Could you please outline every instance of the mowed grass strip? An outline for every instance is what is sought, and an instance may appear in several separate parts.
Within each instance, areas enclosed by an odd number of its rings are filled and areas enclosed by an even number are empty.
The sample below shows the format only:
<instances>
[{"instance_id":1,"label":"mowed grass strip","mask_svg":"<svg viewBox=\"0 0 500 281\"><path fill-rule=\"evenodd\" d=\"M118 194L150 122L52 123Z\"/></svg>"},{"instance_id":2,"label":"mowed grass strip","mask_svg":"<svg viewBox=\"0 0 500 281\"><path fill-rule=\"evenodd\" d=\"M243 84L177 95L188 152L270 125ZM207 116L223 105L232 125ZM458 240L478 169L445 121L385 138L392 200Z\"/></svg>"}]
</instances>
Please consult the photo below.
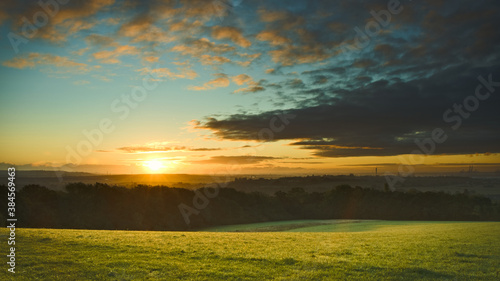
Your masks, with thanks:
<instances>
[{"instance_id":1,"label":"mowed grass strip","mask_svg":"<svg viewBox=\"0 0 500 281\"><path fill-rule=\"evenodd\" d=\"M500 269L500 223L492 222L458 223L425 223L389 222L378 221L384 227L375 227L370 230L359 232L231 232L161 232L25 229L16 229L16 275L7 272L8 266L5 262L0 276L0 280L216 280L395 280L499 280L498 273ZM6 263L8 246L6 241L7 229L1 229L0 234L5 240L1 247ZM326 224L311 227L327 227Z\"/></svg>"}]
</instances>

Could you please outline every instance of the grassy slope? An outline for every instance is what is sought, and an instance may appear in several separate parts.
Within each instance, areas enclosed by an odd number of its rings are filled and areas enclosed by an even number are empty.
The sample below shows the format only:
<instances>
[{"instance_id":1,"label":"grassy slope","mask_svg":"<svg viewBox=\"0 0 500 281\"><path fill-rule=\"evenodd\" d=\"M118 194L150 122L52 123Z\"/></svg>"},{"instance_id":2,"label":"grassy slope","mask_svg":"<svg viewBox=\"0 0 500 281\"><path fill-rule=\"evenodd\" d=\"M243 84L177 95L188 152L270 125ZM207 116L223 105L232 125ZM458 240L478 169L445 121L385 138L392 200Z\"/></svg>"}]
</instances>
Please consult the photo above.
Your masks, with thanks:
<instances>
[{"instance_id":1,"label":"grassy slope","mask_svg":"<svg viewBox=\"0 0 500 281\"><path fill-rule=\"evenodd\" d=\"M315 233L293 232L226 233L214 232L147 232L68 230L17 229L17 271L15 279L8 273L6 263L0 274L0 280L152 280L158 279L173 280L181 279L192 280L223 279L235 280L256 279L295 280L299 279L384 280L500 280L496 273L500 268L500 223L417 223L379 222L387 226L366 228L364 232L319 232ZM6 241L7 229L0 229L1 240ZM1 242L1 254L8 252L6 242ZM328 225L319 225L320 230L325 231Z\"/></svg>"},{"instance_id":2,"label":"grassy slope","mask_svg":"<svg viewBox=\"0 0 500 281\"><path fill-rule=\"evenodd\" d=\"M445 224L449 222L417 221L395 221L373 220L293 220L289 221L268 222L247 224L220 226L205 228L200 231L217 232L356 232L373 230L388 227L411 225L432 224L434 223Z\"/></svg>"}]
</instances>

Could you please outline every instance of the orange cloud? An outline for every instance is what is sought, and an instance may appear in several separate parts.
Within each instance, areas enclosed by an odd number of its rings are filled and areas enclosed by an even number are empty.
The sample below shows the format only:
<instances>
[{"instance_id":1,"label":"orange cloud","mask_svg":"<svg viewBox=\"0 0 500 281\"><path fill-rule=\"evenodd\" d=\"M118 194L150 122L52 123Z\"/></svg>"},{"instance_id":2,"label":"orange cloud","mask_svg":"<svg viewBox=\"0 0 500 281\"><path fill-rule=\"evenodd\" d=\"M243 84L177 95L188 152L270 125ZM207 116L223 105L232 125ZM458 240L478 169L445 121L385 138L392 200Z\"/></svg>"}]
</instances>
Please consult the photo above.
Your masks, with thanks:
<instances>
[{"instance_id":1,"label":"orange cloud","mask_svg":"<svg viewBox=\"0 0 500 281\"><path fill-rule=\"evenodd\" d=\"M185 44L175 46L170 50L173 52L177 52L183 55L196 58L204 65L219 65L231 62L231 59L227 58L227 56L220 56L220 54L234 54L235 47L233 47L227 44L216 44L205 38L201 38L201 39L189 41Z\"/></svg>"},{"instance_id":2,"label":"orange cloud","mask_svg":"<svg viewBox=\"0 0 500 281\"><path fill-rule=\"evenodd\" d=\"M152 15L141 15L136 17L129 22L126 23L121 26L118 32L119 35L127 37L132 37L132 42L140 42L144 41L151 42L170 42L174 40L174 38L168 35L163 29L158 27L153 24L155 20Z\"/></svg>"},{"instance_id":3,"label":"orange cloud","mask_svg":"<svg viewBox=\"0 0 500 281\"><path fill-rule=\"evenodd\" d=\"M216 74L217 78L211 80L203 84L203 86L192 86L187 89L192 90L199 91L202 90L209 90L217 88L225 87L229 87L230 81L226 74L220 73Z\"/></svg>"},{"instance_id":4,"label":"orange cloud","mask_svg":"<svg viewBox=\"0 0 500 281\"><path fill-rule=\"evenodd\" d=\"M245 74L239 74L241 75L233 76L232 78L233 82L234 82L238 85L242 85L251 82L253 82L253 80L249 75Z\"/></svg>"},{"instance_id":5,"label":"orange cloud","mask_svg":"<svg viewBox=\"0 0 500 281\"><path fill-rule=\"evenodd\" d=\"M113 4L115 0L89 0L87 1L71 1L64 5L59 5L60 10L52 15L50 15L50 19L46 25L38 29L34 35L34 37L38 37L55 42L65 42L67 36L82 30L91 28L98 22L90 17L94 15L104 8ZM33 3L27 5L21 2L17 3L19 9L24 10L14 18L18 19L14 23L15 29L20 29L24 24L24 19L26 18L31 19L36 12L44 11L38 6L36 1L31 2Z\"/></svg>"},{"instance_id":6,"label":"orange cloud","mask_svg":"<svg viewBox=\"0 0 500 281\"><path fill-rule=\"evenodd\" d=\"M100 80L105 82L109 82L114 81L106 76L100 75L92 75L92 77L93 77Z\"/></svg>"},{"instance_id":7,"label":"orange cloud","mask_svg":"<svg viewBox=\"0 0 500 281\"><path fill-rule=\"evenodd\" d=\"M243 58L247 58L249 60L243 61L237 61L234 63L236 63L243 67L248 67L253 61L261 56L261 53L250 54L244 53L238 53L236 54Z\"/></svg>"},{"instance_id":8,"label":"orange cloud","mask_svg":"<svg viewBox=\"0 0 500 281\"><path fill-rule=\"evenodd\" d=\"M242 47L246 48L250 46L251 46L251 42L245 38L242 34L241 30L233 27L227 27L215 26L212 30L212 37L213 37L218 40L227 39L229 39L236 44Z\"/></svg>"},{"instance_id":9,"label":"orange cloud","mask_svg":"<svg viewBox=\"0 0 500 281\"><path fill-rule=\"evenodd\" d=\"M272 58L273 62L278 63L284 66L288 66L297 64L314 63L323 61L329 58L335 54L335 52L331 52L327 49L322 46L293 46L289 45L276 50L269 51L269 54Z\"/></svg>"},{"instance_id":10,"label":"orange cloud","mask_svg":"<svg viewBox=\"0 0 500 281\"><path fill-rule=\"evenodd\" d=\"M241 165L258 164L262 162L275 161L273 160L283 159L279 157L259 156L242 155L238 156L213 156L208 159L204 160L200 160L190 161L190 163L197 164L220 164L237 165Z\"/></svg>"},{"instance_id":11,"label":"orange cloud","mask_svg":"<svg viewBox=\"0 0 500 281\"><path fill-rule=\"evenodd\" d=\"M169 31L173 32L177 32L181 31L184 32L189 31L189 35L190 34L196 33L201 30L198 29L204 25L201 21L197 20L191 22L184 18L183 20L172 23L170 25Z\"/></svg>"},{"instance_id":12,"label":"orange cloud","mask_svg":"<svg viewBox=\"0 0 500 281\"><path fill-rule=\"evenodd\" d=\"M179 39L178 35L182 37L198 34L203 31L204 23L212 17L215 13L213 1L183 0L179 1L161 0L157 0L149 3L151 5L148 13L137 16L130 21L122 25L118 32L119 35L133 38L131 42L139 42L143 41L152 42L171 42Z\"/></svg>"},{"instance_id":13,"label":"orange cloud","mask_svg":"<svg viewBox=\"0 0 500 281\"><path fill-rule=\"evenodd\" d=\"M0 4L0 25L2 25L3 21L7 20L9 17L9 13L7 12L7 8L10 8L14 2L6 1L1 1Z\"/></svg>"},{"instance_id":14,"label":"orange cloud","mask_svg":"<svg viewBox=\"0 0 500 281\"><path fill-rule=\"evenodd\" d=\"M230 77L223 73L219 73L214 75L217 77L205 83L201 86L192 86L187 89L192 90L198 91L205 90L210 90L218 88L228 87L230 84L230 78L236 84L240 86L247 85L247 87L242 88L235 91L232 93L237 93L241 92L245 93L262 91L265 89L258 84L260 83L254 82L253 78L246 74L242 74Z\"/></svg>"},{"instance_id":15,"label":"orange cloud","mask_svg":"<svg viewBox=\"0 0 500 281\"><path fill-rule=\"evenodd\" d=\"M66 57L63 57L50 54L30 53L28 55L24 55L16 57L10 60L3 62L2 65L9 67L21 69L28 68L33 68L39 65L45 65L52 66L60 68L67 68L66 72L84 73L89 71L89 68L87 64L77 62L73 61Z\"/></svg>"},{"instance_id":16,"label":"orange cloud","mask_svg":"<svg viewBox=\"0 0 500 281\"><path fill-rule=\"evenodd\" d=\"M89 47L86 47L72 52L71 53L76 56L84 56L82 55L90 49Z\"/></svg>"},{"instance_id":17,"label":"orange cloud","mask_svg":"<svg viewBox=\"0 0 500 281\"><path fill-rule=\"evenodd\" d=\"M223 148L217 148L195 147L190 147L182 145L175 145L169 142L153 142L151 143L147 143L142 145L138 145L122 147L117 148L117 150L122 151L128 153L152 153L175 152L180 152L178 151L187 152L200 152L215 151L219 151Z\"/></svg>"},{"instance_id":18,"label":"orange cloud","mask_svg":"<svg viewBox=\"0 0 500 281\"><path fill-rule=\"evenodd\" d=\"M145 56L147 57L143 57L143 60L147 62L153 63L154 62L158 62L159 58L160 57L152 56Z\"/></svg>"},{"instance_id":19,"label":"orange cloud","mask_svg":"<svg viewBox=\"0 0 500 281\"><path fill-rule=\"evenodd\" d=\"M189 55L199 57L204 54L211 52L219 54L223 53L232 52L236 49L226 44L216 44L205 38L200 38L202 39L194 40L186 44L174 46L171 50L175 52L178 52L183 55Z\"/></svg>"},{"instance_id":20,"label":"orange cloud","mask_svg":"<svg viewBox=\"0 0 500 281\"><path fill-rule=\"evenodd\" d=\"M3 62L2 65L9 67L21 69L23 69L27 67L32 68L34 68L37 60L40 55L41 54L35 53L31 53L27 56L20 57L16 57L10 60Z\"/></svg>"},{"instance_id":21,"label":"orange cloud","mask_svg":"<svg viewBox=\"0 0 500 281\"><path fill-rule=\"evenodd\" d=\"M7 18L8 20L8 14L4 11L0 10L0 26Z\"/></svg>"},{"instance_id":22,"label":"orange cloud","mask_svg":"<svg viewBox=\"0 0 500 281\"><path fill-rule=\"evenodd\" d=\"M246 93L254 93L262 91L266 90L265 89L265 88L256 84L257 85L251 85L245 88L239 89L233 92L236 93L241 93L239 92Z\"/></svg>"},{"instance_id":23,"label":"orange cloud","mask_svg":"<svg viewBox=\"0 0 500 281\"><path fill-rule=\"evenodd\" d=\"M256 82L253 79L253 78L246 74L239 74L241 75L233 76L232 78L233 82L240 86L245 84L248 86L247 87L239 89L233 92L234 93L241 93L239 92L246 93L252 93L261 91L266 90Z\"/></svg>"},{"instance_id":24,"label":"orange cloud","mask_svg":"<svg viewBox=\"0 0 500 281\"><path fill-rule=\"evenodd\" d=\"M149 74L154 77L161 78L166 78L175 79L179 78L184 79L189 79L191 80L199 76L198 75L195 71L185 68L179 68L179 73L172 72L170 69L166 68L159 68L153 69L147 68L143 68L136 71L140 72L143 75L147 75Z\"/></svg>"},{"instance_id":25,"label":"orange cloud","mask_svg":"<svg viewBox=\"0 0 500 281\"><path fill-rule=\"evenodd\" d=\"M205 0L179 0L182 5L182 12L185 16L195 18L200 18L205 21L210 19L213 17L224 17L227 13L230 7L230 5L226 3L222 0L209 1Z\"/></svg>"},{"instance_id":26,"label":"orange cloud","mask_svg":"<svg viewBox=\"0 0 500 281\"><path fill-rule=\"evenodd\" d=\"M270 44L275 46L287 44L291 43L291 40L287 38L280 35L278 31L274 30L267 30L259 33L256 37L258 40L263 41L268 41Z\"/></svg>"},{"instance_id":27,"label":"orange cloud","mask_svg":"<svg viewBox=\"0 0 500 281\"><path fill-rule=\"evenodd\" d=\"M92 55L95 59L100 61L101 63L112 64L120 63L120 60L117 58L124 55L138 55L139 51L135 46L123 45L124 46L119 46L117 47L113 50L106 50L97 52L93 54Z\"/></svg>"},{"instance_id":28,"label":"orange cloud","mask_svg":"<svg viewBox=\"0 0 500 281\"><path fill-rule=\"evenodd\" d=\"M272 22L284 20L288 18L288 13L284 11L270 11L263 9L259 9L258 12L260 16L261 21L266 22Z\"/></svg>"},{"instance_id":29,"label":"orange cloud","mask_svg":"<svg viewBox=\"0 0 500 281\"><path fill-rule=\"evenodd\" d=\"M232 61L228 58L220 56L202 55L200 59L201 63L205 65L218 65L230 62Z\"/></svg>"},{"instance_id":30,"label":"orange cloud","mask_svg":"<svg viewBox=\"0 0 500 281\"><path fill-rule=\"evenodd\" d=\"M156 18L167 19L171 19L178 16L188 20L193 20L203 22L205 22L215 17L223 18L231 7L231 5L227 2L230 0L180 0L176 1L168 0L157 0L150 3L151 12Z\"/></svg>"},{"instance_id":31,"label":"orange cloud","mask_svg":"<svg viewBox=\"0 0 500 281\"><path fill-rule=\"evenodd\" d=\"M131 21L126 23L121 26L118 32L120 35L128 37L132 37L136 36L141 33L146 31L150 28L153 23L153 18L149 15L141 15L137 17L136 17Z\"/></svg>"}]
</instances>

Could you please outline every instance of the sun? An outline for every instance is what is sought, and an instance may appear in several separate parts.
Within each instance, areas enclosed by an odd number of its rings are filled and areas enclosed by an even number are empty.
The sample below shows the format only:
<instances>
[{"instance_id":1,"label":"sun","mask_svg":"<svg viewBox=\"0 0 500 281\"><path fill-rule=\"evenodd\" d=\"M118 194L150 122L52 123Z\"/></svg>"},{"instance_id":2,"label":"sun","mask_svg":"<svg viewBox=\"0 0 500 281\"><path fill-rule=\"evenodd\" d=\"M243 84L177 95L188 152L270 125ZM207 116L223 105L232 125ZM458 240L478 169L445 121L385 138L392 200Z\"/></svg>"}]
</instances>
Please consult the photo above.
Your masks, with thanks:
<instances>
[{"instance_id":1,"label":"sun","mask_svg":"<svg viewBox=\"0 0 500 281\"><path fill-rule=\"evenodd\" d=\"M162 170L166 167L162 161L156 160L149 160L144 163L144 166L148 168L151 172L158 172Z\"/></svg>"}]
</instances>

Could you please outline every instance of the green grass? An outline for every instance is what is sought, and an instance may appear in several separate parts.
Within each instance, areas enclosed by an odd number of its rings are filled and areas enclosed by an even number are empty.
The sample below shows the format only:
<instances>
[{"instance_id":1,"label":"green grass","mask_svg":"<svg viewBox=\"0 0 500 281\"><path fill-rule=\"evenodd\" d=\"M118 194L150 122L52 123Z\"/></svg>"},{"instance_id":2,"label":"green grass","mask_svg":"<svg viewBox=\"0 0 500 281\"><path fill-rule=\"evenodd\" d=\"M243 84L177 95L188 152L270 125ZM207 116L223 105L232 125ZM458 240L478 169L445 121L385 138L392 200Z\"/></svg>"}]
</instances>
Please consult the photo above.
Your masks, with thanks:
<instances>
[{"instance_id":1,"label":"green grass","mask_svg":"<svg viewBox=\"0 0 500 281\"><path fill-rule=\"evenodd\" d=\"M7 229L0 230L2 256L4 260L0 280L219 280L414 280L499 280L500 260L500 223L464 223L363 221L359 222L313 221L295 221L255 225L249 228L294 226L284 230L293 232L146 232L37 229L17 229L16 251L17 259L15 276L7 271ZM349 232L338 232L341 225L349 225ZM295 232L306 230L319 232Z\"/></svg>"},{"instance_id":2,"label":"green grass","mask_svg":"<svg viewBox=\"0 0 500 281\"><path fill-rule=\"evenodd\" d=\"M431 224L435 223L444 224L448 222L416 221L394 221L372 220L293 220L291 221L283 221L245 224L235 225L219 226L202 229L199 231L218 232L356 232L373 230L388 227L411 225Z\"/></svg>"}]
</instances>

